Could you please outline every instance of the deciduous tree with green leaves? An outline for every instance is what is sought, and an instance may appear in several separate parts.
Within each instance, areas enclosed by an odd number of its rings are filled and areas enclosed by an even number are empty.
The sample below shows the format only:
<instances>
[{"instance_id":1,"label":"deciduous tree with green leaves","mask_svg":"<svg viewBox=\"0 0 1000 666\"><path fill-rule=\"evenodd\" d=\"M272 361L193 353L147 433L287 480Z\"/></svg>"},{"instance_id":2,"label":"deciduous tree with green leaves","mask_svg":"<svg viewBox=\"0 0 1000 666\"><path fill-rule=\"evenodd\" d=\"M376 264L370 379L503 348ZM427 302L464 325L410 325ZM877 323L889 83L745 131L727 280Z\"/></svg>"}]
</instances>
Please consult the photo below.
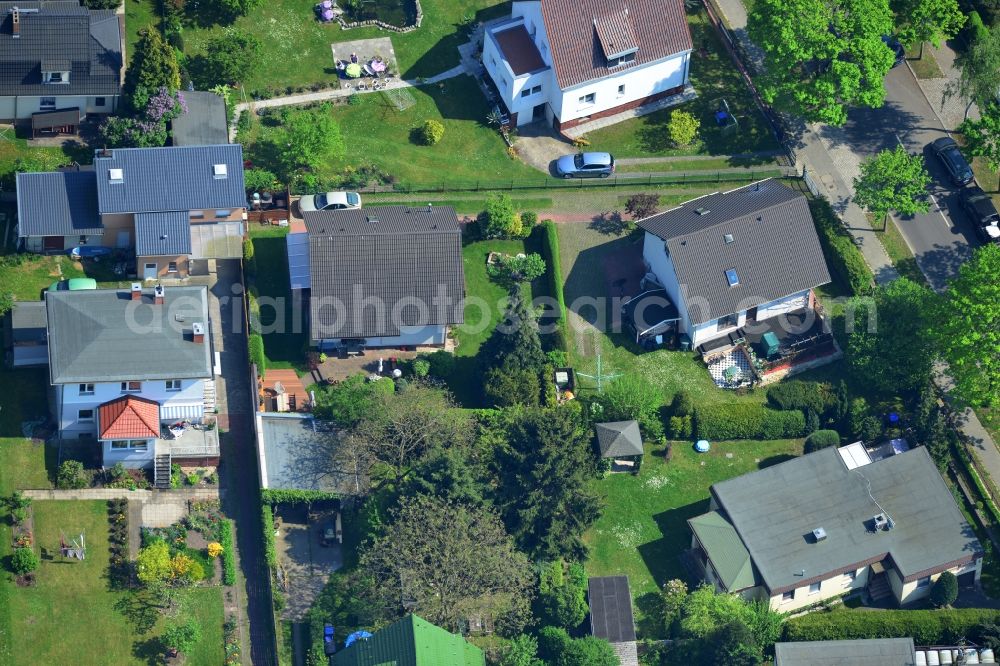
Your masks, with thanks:
<instances>
[{"instance_id":1,"label":"deciduous tree with green leaves","mask_svg":"<svg viewBox=\"0 0 1000 666\"><path fill-rule=\"evenodd\" d=\"M261 40L254 35L241 30L233 30L209 40L205 48L205 52L199 68L202 88L206 89L219 84L232 84L244 82L253 75L259 65L262 46Z\"/></svg>"},{"instance_id":2,"label":"deciduous tree with green leaves","mask_svg":"<svg viewBox=\"0 0 1000 666\"><path fill-rule=\"evenodd\" d=\"M317 108L307 111L295 110L284 113L284 135L277 143L281 156L281 161L288 173L299 171L316 169L324 160L342 157L344 150L344 143L340 127L332 115L331 104L325 103Z\"/></svg>"},{"instance_id":3,"label":"deciduous tree with green leaves","mask_svg":"<svg viewBox=\"0 0 1000 666\"><path fill-rule=\"evenodd\" d=\"M896 35L900 42L907 46L919 45L922 59L924 43L929 41L936 49L943 41L955 37L964 25L966 18L956 0L893 0L890 5L896 17Z\"/></svg>"},{"instance_id":4,"label":"deciduous tree with green leaves","mask_svg":"<svg viewBox=\"0 0 1000 666\"><path fill-rule=\"evenodd\" d=\"M1000 172L1000 103L992 102L980 107L981 118L977 120L966 119L959 128L965 137L967 148L972 155L983 158L991 170Z\"/></svg>"},{"instance_id":5,"label":"deciduous tree with green leaves","mask_svg":"<svg viewBox=\"0 0 1000 666\"><path fill-rule=\"evenodd\" d=\"M696 140L700 126L700 121L690 113L680 110L676 110L671 113L668 125L668 132L672 141L675 145L683 147L691 144Z\"/></svg>"},{"instance_id":6,"label":"deciduous tree with green leaves","mask_svg":"<svg viewBox=\"0 0 1000 666\"><path fill-rule=\"evenodd\" d=\"M861 175L854 180L855 202L886 222L890 210L905 215L927 212L929 205L927 198L927 188L931 180L922 156L909 154L901 144L894 149L882 151L861 163Z\"/></svg>"},{"instance_id":7,"label":"deciduous tree with green leaves","mask_svg":"<svg viewBox=\"0 0 1000 666\"><path fill-rule=\"evenodd\" d=\"M970 404L996 406L1000 401L1000 281L996 280L1000 272L1000 245L993 244L976 250L969 261L961 266L958 274L949 284L940 314L935 318L935 327L944 358L948 361L955 384L955 393Z\"/></svg>"},{"instance_id":8,"label":"deciduous tree with green leaves","mask_svg":"<svg viewBox=\"0 0 1000 666\"><path fill-rule=\"evenodd\" d=\"M960 76L956 83L947 89L949 94L956 94L962 99L967 100L966 117L973 103L978 104L981 110L994 101L1000 89L1000 29L986 30L982 38L975 39L967 50L959 55L957 62L960 69Z\"/></svg>"},{"instance_id":9,"label":"deciduous tree with green leaves","mask_svg":"<svg viewBox=\"0 0 1000 666\"><path fill-rule=\"evenodd\" d=\"M750 37L764 51L766 72L761 79L761 93L767 102L805 119L840 126L846 122L848 108L854 106L880 108L885 100L884 78L894 62L894 54L880 39L893 31L893 17L887 0L846 0L834 3L821 0L756 0L749 14L748 29Z\"/></svg>"}]
</instances>

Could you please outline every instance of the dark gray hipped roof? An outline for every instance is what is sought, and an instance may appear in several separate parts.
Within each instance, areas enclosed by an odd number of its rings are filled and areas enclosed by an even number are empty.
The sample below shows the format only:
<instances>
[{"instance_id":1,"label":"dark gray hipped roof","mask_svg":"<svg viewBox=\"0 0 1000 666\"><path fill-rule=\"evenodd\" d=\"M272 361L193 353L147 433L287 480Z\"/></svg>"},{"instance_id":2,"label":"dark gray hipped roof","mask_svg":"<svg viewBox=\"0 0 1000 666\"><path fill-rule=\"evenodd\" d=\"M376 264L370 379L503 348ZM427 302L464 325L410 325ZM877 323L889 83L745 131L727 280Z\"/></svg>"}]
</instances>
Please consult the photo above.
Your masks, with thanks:
<instances>
[{"instance_id":1,"label":"dark gray hipped roof","mask_svg":"<svg viewBox=\"0 0 1000 666\"><path fill-rule=\"evenodd\" d=\"M638 222L640 227L664 241L678 280L688 295L685 304L692 324L700 324L830 282L830 277L807 202L804 196L775 181L768 180L732 191L707 195ZM735 269L739 284L731 287L725 273Z\"/></svg>"},{"instance_id":2,"label":"dark gray hipped roof","mask_svg":"<svg viewBox=\"0 0 1000 666\"><path fill-rule=\"evenodd\" d=\"M775 644L775 666L915 666L915 644L912 638L891 638L885 639L814 641Z\"/></svg>"},{"instance_id":3,"label":"dark gray hipped roof","mask_svg":"<svg viewBox=\"0 0 1000 666\"><path fill-rule=\"evenodd\" d=\"M349 210L305 212L304 217L309 235L311 332L313 340L337 338L361 338L399 335L401 326L457 324L463 322L464 273L461 248L461 232L454 210L449 207L417 208L391 206ZM361 299L377 300L384 304L380 314L374 307L361 308ZM402 306L397 319L392 316L393 307ZM343 304L341 312L330 303ZM446 307L438 306L444 299Z\"/></svg>"},{"instance_id":4,"label":"dark gray hipped roof","mask_svg":"<svg viewBox=\"0 0 1000 666\"><path fill-rule=\"evenodd\" d=\"M83 95L119 95L122 63L120 22L114 12L109 10L90 11L76 2L54 1L50 2L0 2L0 96L21 95L58 96ZM43 71L70 71L69 83L49 84L43 83ZM11 10L15 5L19 10L20 36L13 36Z\"/></svg>"},{"instance_id":5,"label":"dark gray hipped roof","mask_svg":"<svg viewBox=\"0 0 1000 666\"><path fill-rule=\"evenodd\" d=\"M191 253L191 236L189 215L187 211L175 211L162 213L141 213L135 215L136 243L136 256L142 257L151 256L175 256Z\"/></svg>"},{"instance_id":6,"label":"dark gray hipped roof","mask_svg":"<svg viewBox=\"0 0 1000 666\"><path fill-rule=\"evenodd\" d=\"M242 146L238 144L225 145L114 149L109 157L105 157L99 149L95 156L94 165L97 181L99 212L103 214L224 209L233 209L246 207L243 167ZM111 182L110 169L122 169L121 182ZM222 177L215 176L214 167L217 163L225 166L226 175Z\"/></svg>"},{"instance_id":7,"label":"dark gray hipped roof","mask_svg":"<svg viewBox=\"0 0 1000 666\"><path fill-rule=\"evenodd\" d=\"M637 421L630 420L626 421L601 423L595 425L601 456L605 458L620 456L634 456L643 454L643 446L642 439Z\"/></svg>"},{"instance_id":8,"label":"dark gray hipped roof","mask_svg":"<svg viewBox=\"0 0 1000 666\"><path fill-rule=\"evenodd\" d=\"M50 292L46 294L49 347L50 379L53 384L204 378L212 377L211 345L207 335L203 343L195 343L192 337L192 324L198 322L210 331L206 287L166 287L163 305L154 305L152 290L144 290L141 303L132 302L129 290L100 290Z\"/></svg>"},{"instance_id":9,"label":"dark gray hipped roof","mask_svg":"<svg viewBox=\"0 0 1000 666\"><path fill-rule=\"evenodd\" d=\"M758 571L772 595L855 568L860 563L880 561L887 555L907 581L948 565L955 566L981 556L982 549L924 446L849 471L835 446L751 473L715 484L710 489L747 548ZM871 519L883 511L895 522L891 530L872 531ZM816 528L823 528L828 536L818 543L810 536Z\"/></svg>"},{"instance_id":10,"label":"dark gray hipped roof","mask_svg":"<svg viewBox=\"0 0 1000 666\"><path fill-rule=\"evenodd\" d=\"M91 171L73 171L69 172L17 173L16 178L18 213L18 233L20 237L42 236L103 235L103 228L97 209L95 174Z\"/></svg>"},{"instance_id":11,"label":"dark gray hipped roof","mask_svg":"<svg viewBox=\"0 0 1000 666\"><path fill-rule=\"evenodd\" d=\"M588 583L588 594L590 610L591 633L596 637L605 639L612 643L635 641L636 636L628 576L608 576L606 577L590 577Z\"/></svg>"},{"instance_id":12,"label":"dark gray hipped roof","mask_svg":"<svg viewBox=\"0 0 1000 666\"><path fill-rule=\"evenodd\" d=\"M188 112L171 121L171 141L174 146L200 146L218 144L225 144L229 142L225 102L220 96L211 92L191 91L182 93Z\"/></svg>"}]
</instances>

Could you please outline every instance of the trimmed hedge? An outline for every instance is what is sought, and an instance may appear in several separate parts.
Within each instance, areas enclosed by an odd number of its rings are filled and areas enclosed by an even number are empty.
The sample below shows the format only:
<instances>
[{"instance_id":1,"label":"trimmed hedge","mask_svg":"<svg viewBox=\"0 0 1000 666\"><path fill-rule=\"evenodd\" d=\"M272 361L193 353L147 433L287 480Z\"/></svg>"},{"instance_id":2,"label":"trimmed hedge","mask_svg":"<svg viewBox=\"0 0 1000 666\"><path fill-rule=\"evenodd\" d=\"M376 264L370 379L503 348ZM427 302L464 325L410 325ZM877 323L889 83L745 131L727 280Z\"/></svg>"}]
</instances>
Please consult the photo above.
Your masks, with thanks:
<instances>
[{"instance_id":1,"label":"trimmed hedge","mask_svg":"<svg viewBox=\"0 0 1000 666\"><path fill-rule=\"evenodd\" d=\"M803 411L777 411L761 405L742 403L725 403L716 405L701 406L696 408L694 414L694 432L698 439L721 440L757 439L766 440L801 437L805 434L806 424Z\"/></svg>"},{"instance_id":2,"label":"trimmed hedge","mask_svg":"<svg viewBox=\"0 0 1000 666\"><path fill-rule=\"evenodd\" d=\"M311 490L277 489L261 489L261 499L263 503L268 505L283 504L299 504L310 503L318 501L338 499L338 494L328 492Z\"/></svg>"},{"instance_id":3,"label":"trimmed hedge","mask_svg":"<svg viewBox=\"0 0 1000 666\"><path fill-rule=\"evenodd\" d=\"M274 538L274 518L271 506L267 504L263 504L261 508L263 540L264 544L265 558L268 566L272 571L276 569L277 563L276 550Z\"/></svg>"},{"instance_id":4,"label":"trimmed hedge","mask_svg":"<svg viewBox=\"0 0 1000 666\"><path fill-rule=\"evenodd\" d=\"M249 354L250 360L257 368L259 375L263 376L266 370L266 358L264 348L264 342L262 336L256 333L252 333L249 337L248 342Z\"/></svg>"},{"instance_id":5,"label":"trimmed hedge","mask_svg":"<svg viewBox=\"0 0 1000 666\"><path fill-rule=\"evenodd\" d=\"M220 543L223 549L221 556L222 560L222 581L224 585L234 585L236 581L235 550L235 546L233 530L233 522L227 519L222 521L220 525Z\"/></svg>"},{"instance_id":6,"label":"trimmed hedge","mask_svg":"<svg viewBox=\"0 0 1000 666\"><path fill-rule=\"evenodd\" d=\"M947 609L943 610L888 610L876 612L842 611L812 613L787 620L784 629L784 641L808 641L870 639L912 637L917 645L949 645L973 633L972 629L979 624L1000 622L1000 611L993 609Z\"/></svg>"},{"instance_id":7,"label":"trimmed hedge","mask_svg":"<svg viewBox=\"0 0 1000 666\"><path fill-rule=\"evenodd\" d=\"M836 405L836 398L826 385L818 382L798 380L791 380L775 384L767 389L768 403L777 410L804 410L810 409L822 416Z\"/></svg>"},{"instance_id":8,"label":"trimmed hedge","mask_svg":"<svg viewBox=\"0 0 1000 666\"><path fill-rule=\"evenodd\" d=\"M541 236L540 248L542 257L546 261L547 267L545 278L548 283L549 292L556 299L559 309L558 332L555 337L555 347L564 351L568 351L565 329L567 322L567 311L561 275L561 267L557 229L553 221L548 219L543 221L539 227Z\"/></svg>"},{"instance_id":9,"label":"trimmed hedge","mask_svg":"<svg viewBox=\"0 0 1000 666\"><path fill-rule=\"evenodd\" d=\"M828 202L823 199L811 199L809 204L826 261L832 272L856 295L868 293L874 283L872 272L850 234L843 226Z\"/></svg>"},{"instance_id":10,"label":"trimmed hedge","mask_svg":"<svg viewBox=\"0 0 1000 666\"><path fill-rule=\"evenodd\" d=\"M807 437L805 443L805 453L809 453L833 446L839 446L841 437L837 431L828 429L824 430L816 430Z\"/></svg>"}]
</instances>

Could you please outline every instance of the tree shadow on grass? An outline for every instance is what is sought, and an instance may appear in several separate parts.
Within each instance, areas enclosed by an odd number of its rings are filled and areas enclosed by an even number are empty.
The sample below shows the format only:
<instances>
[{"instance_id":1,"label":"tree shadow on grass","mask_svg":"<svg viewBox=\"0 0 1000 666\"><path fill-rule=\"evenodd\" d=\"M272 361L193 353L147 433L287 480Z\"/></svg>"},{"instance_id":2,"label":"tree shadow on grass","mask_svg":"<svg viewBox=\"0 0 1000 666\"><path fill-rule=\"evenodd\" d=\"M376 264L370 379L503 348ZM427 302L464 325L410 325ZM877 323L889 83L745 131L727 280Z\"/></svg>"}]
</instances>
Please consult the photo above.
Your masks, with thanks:
<instances>
[{"instance_id":1,"label":"tree shadow on grass","mask_svg":"<svg viewBox=\"0 0 1000 666\"><path fill-rule=\"evenodd\" d=\"M781 454L762 459L757 465L759 470L794 459L796 456L788 454Z\"/></svg>"},{"instance_id":2,"label":"tree shadow on grass","mask_svg":"<svg viewBox=\"0 0 1000 666\"><path fill-rule=\"evenodd\" d=\"M128 622L135 633L140 635L145 634L152 630L161 614L162 608L156 604L143 592L134 591L125 594L115 602L114 607Z\"/></svg>"},{"instance_id":3,"label":"tree shadow on grass","mask_svg":"<svg viewBox=\"0 0 1000 666\"><path fill-rule=\"evenodd\" d=\"M142 641L138 641L134 643L132 652L134 656L150 666L159 666L168 663L166 655L167 647L159 637L155 637Z\"/></svg>"},{"instance_id":4,"label":"tree shadow on grass","mask_svg":"<svg viewBox=\"0 0 1000 666\"><path fill-rule=\"evenodd\" d=\"M457 63L456 57L458 47L469 41L469 31L462 25L453 23L451 31L434 44L410 67L401 74L403 78L429 77L446 70ZM472 25L509 15L510 9L508 3L501 3L478 11L470 17Z\"/></svg>"}]
</instances>

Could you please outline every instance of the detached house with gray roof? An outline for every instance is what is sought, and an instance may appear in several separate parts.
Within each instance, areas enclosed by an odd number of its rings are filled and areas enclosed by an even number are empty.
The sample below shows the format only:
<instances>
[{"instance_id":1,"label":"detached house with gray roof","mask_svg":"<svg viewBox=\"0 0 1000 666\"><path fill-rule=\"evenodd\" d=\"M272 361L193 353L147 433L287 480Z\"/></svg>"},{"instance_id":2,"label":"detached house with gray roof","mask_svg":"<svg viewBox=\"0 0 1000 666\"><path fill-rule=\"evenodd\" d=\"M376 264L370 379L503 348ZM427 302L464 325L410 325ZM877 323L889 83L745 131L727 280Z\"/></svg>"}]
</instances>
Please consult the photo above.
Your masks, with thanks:
<instances>
[{"instance_id":1,"label":"detached house with gray roof","mask_svg":"<svg viewBox=\"0 0 1000 666\"><path fill-rule=\"evenodd\" d=\"M978 586L984 552L924 446L876 460L851 454L850 447L832 447L712 485L709 512L688 520L692 533L692 561L701 566L705 579L721 591L767 600L773 610L787 613L853 592L865 591L871 599L891 598L900 605L926 597L936 579L946 570L956 575L961 588Z\"/></svg>"},{"instance_id":2,"label":"detached house with gray roof","mask_svg":"<svg viewBox=\"0 0 1000 666\"><path fill-rule=\"evenodd\" d=\"M95 155L93 168L77 171L17 174L18 232L27 252L62 252L79 246L98 245L135 254L141 279L178 278L204 272L208 260L241 257L246 211L242 148L238 143L221 145L99 150Z\"/></svg>"},{"instance_id":3,"label":"detached house with gray roof","mask_svg":"<svg viewBox=\"0 0 1000 666\"><path fill-rule=\"evenodd\" d=\"M412 207L387 206L359 209L304 212L308 236L308 277L302 281L308 283L311 343L324 350L373 347L445 346L449 327L464 322L464 274L461 232L454 209L443 206Z\"/></svg>"},{"instance_id":4,"label":"detached house with gray roof","mask_svg":"<svg viewBox=\"0 0 1000 666\"><path fill-rule=\"evenodd\" d=\"M51 403L60 438L92 440L101 450L103 464L109 467L119 462L134 468L155 467L157 484L169 483L170 461L198 465L217 465L219 453L218 435L211 423L215 404L213 353L206 287L157 287L145 290L138 282L125 290L109 289L47 292L45 296L49 370L53 396Z\"/></svg>"},{"instance_id":5,"label":"detached house with gray roof","mask_svg":"<svg viewBox=\"0 0 1000 666\"><path fill-rule=\"evenodd\" d=\"M511 124L517 126L544 120L563 130L587 121L602 118L683 93L688 86L692 42L682 0L523 0L513 2L510 18L488 27L484 37L482 62L511 118Z\"/></svg>"},{"instance_id":6,"label":"detached house with gray roof","mask_svg":"<svg viewBox=\"0 0 1000 666\"><path fill-rule=\"evenodd\" d=\"M706 195L637 222L645 232L643 254L648 278L662 287L677 308L676 331L688 336L693 347L726 336L744 337L741 330L754 324L760 331L774 329L781 338L786 331L766 323L782 315L804 314L808 326L815 324L813 289L830 282L830 276L805 196L776 181L768 180L726 192Z\"/></svg>"},{"instance_id":7,"label":"detached house with gray roof","mask_svg":"<svg viewBox=\"0 0 1000 666\"><path fill-rule=\"evenodd\" d=\"M123 23L113 10L91 10L74 1L54 0L38 2L0 2L0 119L6 122L31 118L44 121L49 114L58 115L59 123L78 125L80 119L90 114L108 114L116 110L123 80Z\"/></svg>"}]
</instances>

